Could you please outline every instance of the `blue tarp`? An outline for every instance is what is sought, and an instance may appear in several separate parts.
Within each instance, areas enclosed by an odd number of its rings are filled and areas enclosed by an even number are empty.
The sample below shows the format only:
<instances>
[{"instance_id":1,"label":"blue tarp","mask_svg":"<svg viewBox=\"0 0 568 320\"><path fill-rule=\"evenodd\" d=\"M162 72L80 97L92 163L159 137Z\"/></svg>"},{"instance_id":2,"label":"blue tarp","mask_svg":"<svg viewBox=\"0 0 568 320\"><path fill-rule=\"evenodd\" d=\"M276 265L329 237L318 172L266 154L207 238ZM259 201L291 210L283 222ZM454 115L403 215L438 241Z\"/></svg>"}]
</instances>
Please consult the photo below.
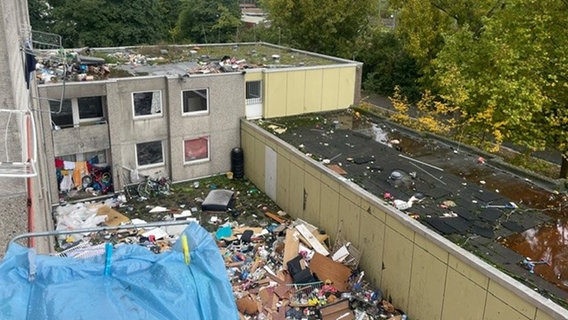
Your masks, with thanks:
<instances>
[{"instance_id":1,"label":"blue tarp","mask_svg":"<svg viewBox=\"0 0 568 320\"><path fill-rule=\"evenodd\" d=\"M15 243L11 244L0 266L0 319L97 319L169 319L215 319L230 320L239 318L231 287L220 252L211 235L197 223L191 223L184 232L188 239L191 260L189 266L185 264L181 241L177 241L170 252L155 254L138 245L122 245L114 248L109 276L104 276L105 262L104 255L86 259L81 259L53 256L37 255L31 250Z\"/></svg>"}]
</instances>

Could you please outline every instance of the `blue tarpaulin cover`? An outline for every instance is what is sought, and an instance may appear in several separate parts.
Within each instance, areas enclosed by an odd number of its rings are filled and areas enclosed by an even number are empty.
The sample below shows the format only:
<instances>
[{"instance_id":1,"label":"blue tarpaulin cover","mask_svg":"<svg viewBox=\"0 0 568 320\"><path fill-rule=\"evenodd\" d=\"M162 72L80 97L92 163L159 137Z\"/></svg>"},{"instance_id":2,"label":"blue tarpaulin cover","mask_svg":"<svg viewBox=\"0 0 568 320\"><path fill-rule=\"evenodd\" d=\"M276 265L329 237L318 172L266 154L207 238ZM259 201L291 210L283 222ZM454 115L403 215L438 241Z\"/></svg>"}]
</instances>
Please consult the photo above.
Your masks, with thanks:
<instances>
[{"instance_id":1,"label":"blue tarpaulin cover","mask_svg":"<svg viewBox=\"0 0 568 320\"><path fill-rule=\"evenodd\" d=\"M0 265L0 319L130 319L218 319L227 320L239 318L231 287L221 254L212 236L196 223L191 223L185 230L190 250L190 263L186 266L181 241L177 241L171 250L157 255L138 245L121 245L114 248L109 276L104 275L105 255L85 259L40 255L35 255L34 251L15 243L10 244L5 257Z\"/></svg>"}]
</instances>

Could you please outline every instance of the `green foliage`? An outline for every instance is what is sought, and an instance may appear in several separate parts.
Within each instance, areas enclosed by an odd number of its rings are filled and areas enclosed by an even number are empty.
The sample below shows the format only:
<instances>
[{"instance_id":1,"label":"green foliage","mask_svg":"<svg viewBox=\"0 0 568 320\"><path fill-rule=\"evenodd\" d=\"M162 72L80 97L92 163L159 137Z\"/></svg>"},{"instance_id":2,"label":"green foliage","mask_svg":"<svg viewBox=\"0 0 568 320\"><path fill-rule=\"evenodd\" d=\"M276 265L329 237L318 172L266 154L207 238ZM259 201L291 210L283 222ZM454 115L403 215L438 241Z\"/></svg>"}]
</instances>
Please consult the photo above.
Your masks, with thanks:
<instances>
[{"instance_id":1,"label":"green foliage","mask_svg":"<svg viewBox=\"0 0 568 320\"><path fill-rule=\"evenodd\" d=\"M180 12L173 37L175 42L192 42L196 43L225 42L234 41L240 24L240 9L237 1L231 0L218 0L214 1L204 0L183 0Z\"/></svg>"},{"instance_id":2,"label":"green foliage","mask_svg":"<svg viewBox=\"0 0 568 320\"><path fill-rule=\"evenodd\" d=\"M445 36L453 34L465 28L476 33L482 29L484 18L492 15L501 8L501 0L393 0L391 4L396 12L396 30L399 36L403 41L406 49L417 62L423 75L422 81L426 87L431 86L430 79L433 73L430 63L445 46Z\"/></svg>"},{"instance_id":3,"label":"green foliage","mask_svg":"<svg viewBox=\"0 0 568 320\"><path fill-rule=\"evenodd\" d=\"M364 85L365 89L387 96L393 95L395 86L399 86L400 94L408 98L412 102L419 100L419 86L418 82L419 75L419 71L414 59L408 55L402 45L393 32L378 28L372 31L371 36L360 45L358 49L359 53L356 57L357 60L364 61L363 70Z\"/></svg>"},{"instance_id":4,"label":"green foliage","mask_svg":"<svg viewBox=\"0 0 568 320\"><path fill-rule=\"evenodd\" d=\"M174 23L170 20L174 14L177 20L176 5L180 0L167 1L163 0L126 0L122 1L112 0L30 0L30 14L32 18L32 27L36 30L57 33L63 37L64 47L76 47L89 46L96 47L117 46L156 43L168 39L168 31Z\"/></svg>"},{"instance_id":5,"label":"green foliage","mask_svg":"<svg viewBox=\"0 0 568 320\"><path fill-rule=\"evenodd\" d=\"M484 26L480 32L466 28L446 37L446 44L432 64L437 71L436 82L441 94L448 100L462 108L463 120L471 131L476 132L481 141L488 139L498 144L504 141L516 143L533 151L551 147L568 156L568 108L568 60L565 53L568 48L568 37L564 31L568 22L568 18L564 13L568 7L566 3L560 0L546 2L515 0L509 2L492 16L483 20Z\"/></svg>"},{"instance_id":6,"label":"green foliage","mask_svg":"<svg viewBox=\"0 0 568 320\"><path fill-rule=\"evenodd\" d=\"M46 32L49 32L50 28L49 17L51 11L47 0L28 0L28 10L30 18L30 24L34 30L38 30Z\"/></svg>"},{"instance_id":7,"label":"green foliage","mask_svg":"<svg viewBox=\"0 0 568 320\"><path fill-rule=\"evenodd\" d=\"M393 95L389 97L396 112L391 115L391 120L413 128L417 130L439 134L446 135L453 131L457 123L455 117L456 108L439 99L433 95L429 91L425 91L422 95L420 100L415 104L411 105L403 94L401 94L400 88L396 86Z\"/></svg>"},{"instance_id":8,"label":"green foliage","mask_svg":"<svg viewBox=\"0 0 568 320\"><path fill-rule=\"evenodd\" d=\"M375 1L369 0L323 0L263 0L262 4L268 11L272 27L280 31L281 38L292 46L311 51L349 58L354 58L354 47L358 39L362 34L367 26L371 16L376 15Z\"/></svg>"}]
</instances>

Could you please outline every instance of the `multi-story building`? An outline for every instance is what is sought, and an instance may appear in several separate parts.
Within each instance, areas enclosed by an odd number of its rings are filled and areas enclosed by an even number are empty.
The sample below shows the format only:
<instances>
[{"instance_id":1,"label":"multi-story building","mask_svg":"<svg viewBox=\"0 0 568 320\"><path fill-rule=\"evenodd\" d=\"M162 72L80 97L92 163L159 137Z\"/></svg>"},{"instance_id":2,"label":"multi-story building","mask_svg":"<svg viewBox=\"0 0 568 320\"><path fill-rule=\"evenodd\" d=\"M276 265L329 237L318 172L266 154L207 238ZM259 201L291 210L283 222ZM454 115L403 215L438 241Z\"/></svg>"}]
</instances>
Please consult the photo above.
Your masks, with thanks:
<instances>
[{"instance_id":1,"label":"multi-story building","mask_svg":"<svg viewBox=\"0 0 568 320\"><path fill-rule=\"evenodd\" d=\"M112 188L118 191L141 175L170 177L174 182L223 173L230 170L230 154L232 149L240 146L240 119L280 116L347 108L359 99L361 63L262 43L241 43L227 45L89 49L91 56L78 55L64 63L52 63L53 57L37 59L44 64L38 70L40 109L38 116L44 143L42 149L47 159L46 170L41 177L47 181L52 203L59 202L59 196L93 190L80 179L87 174L81 168L111 172ZM110 61L120 60L112 64L104 62L103 58Z\"/></svg>"}]
</instances>

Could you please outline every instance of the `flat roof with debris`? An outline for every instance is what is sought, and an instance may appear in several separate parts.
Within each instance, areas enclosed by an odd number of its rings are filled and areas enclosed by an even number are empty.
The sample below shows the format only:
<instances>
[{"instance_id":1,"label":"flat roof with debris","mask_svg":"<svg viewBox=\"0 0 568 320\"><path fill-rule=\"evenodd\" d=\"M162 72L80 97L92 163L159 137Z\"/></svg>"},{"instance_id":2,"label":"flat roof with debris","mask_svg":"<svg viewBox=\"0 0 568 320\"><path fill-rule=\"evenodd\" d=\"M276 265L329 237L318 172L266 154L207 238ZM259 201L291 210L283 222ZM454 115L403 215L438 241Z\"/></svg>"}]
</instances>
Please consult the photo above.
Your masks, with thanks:
<instances>
[{"instance_id":1,"label":"flat roof with debris","mask_svg":"<svg viewBox=\"0 0 568 320\"><path fill-rule=\"evenodd\" d=\"M34 51L37 60L36 69L36 76L40 84L53 83L61 81L89 81L128 77L169 75L176 76L186 76L194 74L211 74L233 72L241 72L251 69L270 69L308 67L352 63L356 62L348 60L266 43L265 42L251 43L206 44L142 46L103 48L85 48L75 49Z\"/></svg>"},{"instance_id":2,"label":"flat roof with debris","mask_svg":"<svg viewBox=\"0 0 568 320\"><path fill-rule=\"evenodd\" d=\"M460 246L489 261L503 271L545 295L563 304L568 295L568 265L562 239L552 237L558 234L558 228L567 228L565 220L560 220L567 212L568 195L555 191L515 172L510 172L499 164L499 160L492 156L460 144L410 130L383 119L361 114L351 109L346 111L322 113L256 121L259 125L351 181Z\"/></svg>"}]
</instances>

